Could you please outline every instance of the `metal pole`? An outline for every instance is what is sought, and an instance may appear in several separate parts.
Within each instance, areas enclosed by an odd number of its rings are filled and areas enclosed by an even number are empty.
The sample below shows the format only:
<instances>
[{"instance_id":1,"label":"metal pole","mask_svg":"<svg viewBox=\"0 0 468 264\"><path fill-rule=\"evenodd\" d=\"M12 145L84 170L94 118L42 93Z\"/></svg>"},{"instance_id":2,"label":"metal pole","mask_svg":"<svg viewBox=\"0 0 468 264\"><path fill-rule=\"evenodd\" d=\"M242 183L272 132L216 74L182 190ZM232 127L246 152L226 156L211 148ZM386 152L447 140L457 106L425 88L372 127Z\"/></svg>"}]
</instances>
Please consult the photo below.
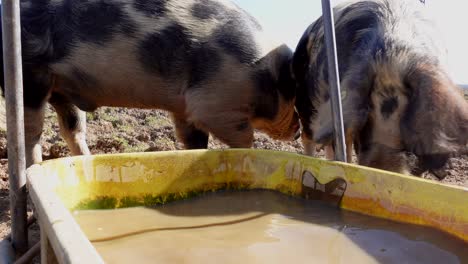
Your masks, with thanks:
<instances>
[{"instance_id":1,"label":"metal pole","mask_svg":"<svg viewBox=\"0 0 468 264\"><path fill-rule=\"evenodd\" d=\"M5 85L6 112L7 124L8 164L9 168L11 223L11 236L12 244L18 256L26 252L28 248L27 223L27 200L25 168L24 125L23 88L21 50L20 11L20 0L2 0L2 20L3 50Z\"/></svg>"},{"instance_id":2,"label":"metal pole","mask_svg":"<svg viewBox=\"0 0 468 264\"><path fill-rule=\"evenodd\" d=\"M346 162L347 161L346 154L346 149L343 119L339 78L338 64L336 44L335 31L333 13L330 2L330 0L322 0L322 4L324 32L328 63L328 73L331 99L332 115L335 133L335 160Z\"/></svg>"}]
</instances>

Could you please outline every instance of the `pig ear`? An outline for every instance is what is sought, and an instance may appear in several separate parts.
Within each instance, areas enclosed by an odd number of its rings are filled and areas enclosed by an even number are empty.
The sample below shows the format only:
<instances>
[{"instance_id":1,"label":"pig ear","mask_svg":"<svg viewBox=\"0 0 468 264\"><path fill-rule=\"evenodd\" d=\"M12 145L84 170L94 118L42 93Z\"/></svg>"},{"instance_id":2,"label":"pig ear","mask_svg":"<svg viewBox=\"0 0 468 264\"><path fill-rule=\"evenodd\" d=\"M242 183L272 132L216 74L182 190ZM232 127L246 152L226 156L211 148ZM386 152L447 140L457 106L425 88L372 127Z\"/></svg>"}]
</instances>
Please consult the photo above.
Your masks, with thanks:
<instances>
[{"instance_id":1,"label":"pig ear","mask_svg":"<svg viewBox=\"0 0 468 264\"><path fill-rule=\"evenodd\" d=\"M290 71L290 65L293 55L293 51L286 45L284 44L272 50L255 63L254 66L257 70L268 70L277 77L279 76L281 70L283 65L288 65L288 71Z\"/></svg>"},{"instance_id":2,"label":"pig ear","mask_svg":"<svg viewBox=\"0 0 468 264\"><path fill-rule=\"evenodd\" d=\"M293 52L285 45L279 47L277 60L275 70L277 71L276 75L278 76L278 89L281 95L287 100L293 100L296 95L296 82L293 76L292 68L292 64Z\"/></svg>"},{"instance_id":3,"label":"pig ear","mask_svg":"<svg viewBox=\"0 0 468 264\"><path fill-rule=\"evenodd\" d=\"M424 160L431 160L430 164L444 164L448 157L462 151L466 151L466 145L468 142L468 104L460 94L458 89L444 72L432 64L426 63L415 66L412 72L405 77L406 90L408 90L408 106L401 120L401 136L406 148ZM434 159L438 160L443 158L443 160L435 162Z\"/></svg>"},{"instance_id":4,"label":"pig ear","mask_svg":"<svg viewBox=\"0 0 468 264\"><path fill-rule=\"evenodd\" d=\"M274 82L274 87L269 87L276 89L286 100L290 100L294 99L295 95L295 81L294 81L291 69L291 64L293 56L293 52L288 46L283 44L271 51L261 59L254 65L256 72L267 72L273 78Z\"/></svg>"}]
</instances>

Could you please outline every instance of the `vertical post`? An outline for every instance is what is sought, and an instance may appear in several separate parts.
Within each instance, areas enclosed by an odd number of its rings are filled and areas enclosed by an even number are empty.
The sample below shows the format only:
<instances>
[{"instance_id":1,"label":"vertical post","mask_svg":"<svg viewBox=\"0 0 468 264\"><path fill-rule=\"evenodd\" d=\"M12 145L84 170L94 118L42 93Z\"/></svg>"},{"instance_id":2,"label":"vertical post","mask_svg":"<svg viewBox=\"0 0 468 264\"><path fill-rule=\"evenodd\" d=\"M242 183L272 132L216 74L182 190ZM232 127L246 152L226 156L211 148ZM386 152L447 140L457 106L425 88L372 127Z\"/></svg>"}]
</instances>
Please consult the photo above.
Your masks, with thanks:
<instances>
[{"instance_id":1,"label":"vertical post","mask_svg":"<svg viewBox=\"0 0 468 264\"><path fill-rule=\"evenodd\" d=\"M334 125L335 135L335 160L346 162L347 160L343 119L339 77L337 53L333 11L329 0L322 0L322 4L324 32L328 63L328 70L330 93L332 112L332 117Z\"/></svg>"},{"instance_id":2,"label":"vertical post","mask_svg":"<svg viewBox=\"0 0 468 264\"><path fill-rule=\"evenodd\" d=\"M58 261L53 250L46 233L44 227L44 226L41 222L40 225L40 239L41 247L40 251L41 255L41 263L54 264L58 263Z\"/></svg>"},{"instance_id":3,"label":"vertical post","mask_svg":"<svg viewBox=\"0 0 468 264\"><path fill-rule=\"evenodd\" d=\"M2 0L2 24L5 89L7 128L8 160L10 189L11 227L12 231L11 236L11 240L14 248L18 256L26 252L28 248L27 223L27 194L26 189L24 131L23 87L22 72L21 49L20 14L20 0Z\"/></svg>"}]
</instances>

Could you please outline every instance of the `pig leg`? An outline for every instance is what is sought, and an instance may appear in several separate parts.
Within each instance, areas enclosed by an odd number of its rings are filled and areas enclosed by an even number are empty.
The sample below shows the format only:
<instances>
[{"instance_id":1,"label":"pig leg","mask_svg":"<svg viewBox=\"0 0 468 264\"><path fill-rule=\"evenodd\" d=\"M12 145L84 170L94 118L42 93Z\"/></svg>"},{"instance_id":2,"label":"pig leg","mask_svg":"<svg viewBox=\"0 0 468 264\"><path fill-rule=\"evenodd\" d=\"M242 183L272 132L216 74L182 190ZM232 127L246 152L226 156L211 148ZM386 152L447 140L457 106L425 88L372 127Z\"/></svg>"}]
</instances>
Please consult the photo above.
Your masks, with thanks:
<instances>
[{"instance_id":1,"label":"pig leg","mask_svg":"<svg viewBox=\"0 0 468 264\"><path fill-rule=\"evenodd\" d=\"M56 111L57 112L60 129L60 133L67 143L72 155L90 155L89 149L86 143L86 117L85 113L79 109L62 96L55 94L54 93L50 99L50 102Z\"/></svg>"},{"instance_id":2,"label":"pig leg","mask_svg":"<svg viewBox=\"0 0 468 264\"><path fill-rule=\"evenodd\" d=\"M45 105L45 103L38 107L24 107L24 115L25 137L25 149L26 163L26 167L42 162L42 149L39 143L42 133L44 121Z\"/></svg>"},{"instance_id":3,"label":"pig leg","mask_svg":"<svg viewBox=\"0 0 468 264\"><path fill-rule=\"evenodd\" d=\"M316 152L315 151L316 146L315 142L311 139L303 135L302 140L304 148L304 151L305 155L311 156L315 156Z\"/></svg>"},{"instance_id":4,"label":"pig leg","mask_svg":"<svg viewBox=\"0 0 468 264\"><path fill-rule=\"evenodd\" d=\"M205 149L208 147L208 143L209 135L203 131L197 128L192 124L188 122L182 118L173 117L175 125L177 138L183 143L186 149Z\"/></svg>"}]
</instances>

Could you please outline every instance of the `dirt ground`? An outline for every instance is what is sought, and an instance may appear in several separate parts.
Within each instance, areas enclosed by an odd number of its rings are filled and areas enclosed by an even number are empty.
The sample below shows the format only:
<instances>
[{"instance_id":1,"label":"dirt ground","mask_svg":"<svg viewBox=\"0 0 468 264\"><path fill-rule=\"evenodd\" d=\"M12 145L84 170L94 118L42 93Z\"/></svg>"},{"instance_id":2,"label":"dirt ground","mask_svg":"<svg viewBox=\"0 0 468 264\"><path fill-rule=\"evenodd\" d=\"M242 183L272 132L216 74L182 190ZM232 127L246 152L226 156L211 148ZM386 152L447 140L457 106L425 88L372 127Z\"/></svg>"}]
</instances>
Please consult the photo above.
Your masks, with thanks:
<instances>
[{"instance_id":1,"label":"dirt ground","mask_svg":"<svg viewBox=\"0 0 468 264\"><path fill-rule=\"evenodd\" d=\"M113 108L102 108L95 112L87 114L88 124L87 140L92 154L103 153L139 152L146 151L163 151L181 149L182 145L176 141L172 124L168 114L160 111ZM6 138L4 130L4 120L0 119L0 140L0 242L9 232L10 219L9 210ZM42 142L44 159L49 159L68 156L69 152L63 139L59 136L57 118L54 112L49 108L46 115L46 120ZM468 156L452 160L452 165L442 183L468 187ZM262 133L256 133L254 145L255 148L269 149L302 153L303 149L300 141L294 142L280 142L272 140ZM39 239L38 226L33 224L30 231L31 245ZM209 148L225 148L226 146L216 140L210 139ZM422 177L437 181L437 177L426 172ZM36 258L35 263L39 263Z\"/></svg>"}]
</instances>

